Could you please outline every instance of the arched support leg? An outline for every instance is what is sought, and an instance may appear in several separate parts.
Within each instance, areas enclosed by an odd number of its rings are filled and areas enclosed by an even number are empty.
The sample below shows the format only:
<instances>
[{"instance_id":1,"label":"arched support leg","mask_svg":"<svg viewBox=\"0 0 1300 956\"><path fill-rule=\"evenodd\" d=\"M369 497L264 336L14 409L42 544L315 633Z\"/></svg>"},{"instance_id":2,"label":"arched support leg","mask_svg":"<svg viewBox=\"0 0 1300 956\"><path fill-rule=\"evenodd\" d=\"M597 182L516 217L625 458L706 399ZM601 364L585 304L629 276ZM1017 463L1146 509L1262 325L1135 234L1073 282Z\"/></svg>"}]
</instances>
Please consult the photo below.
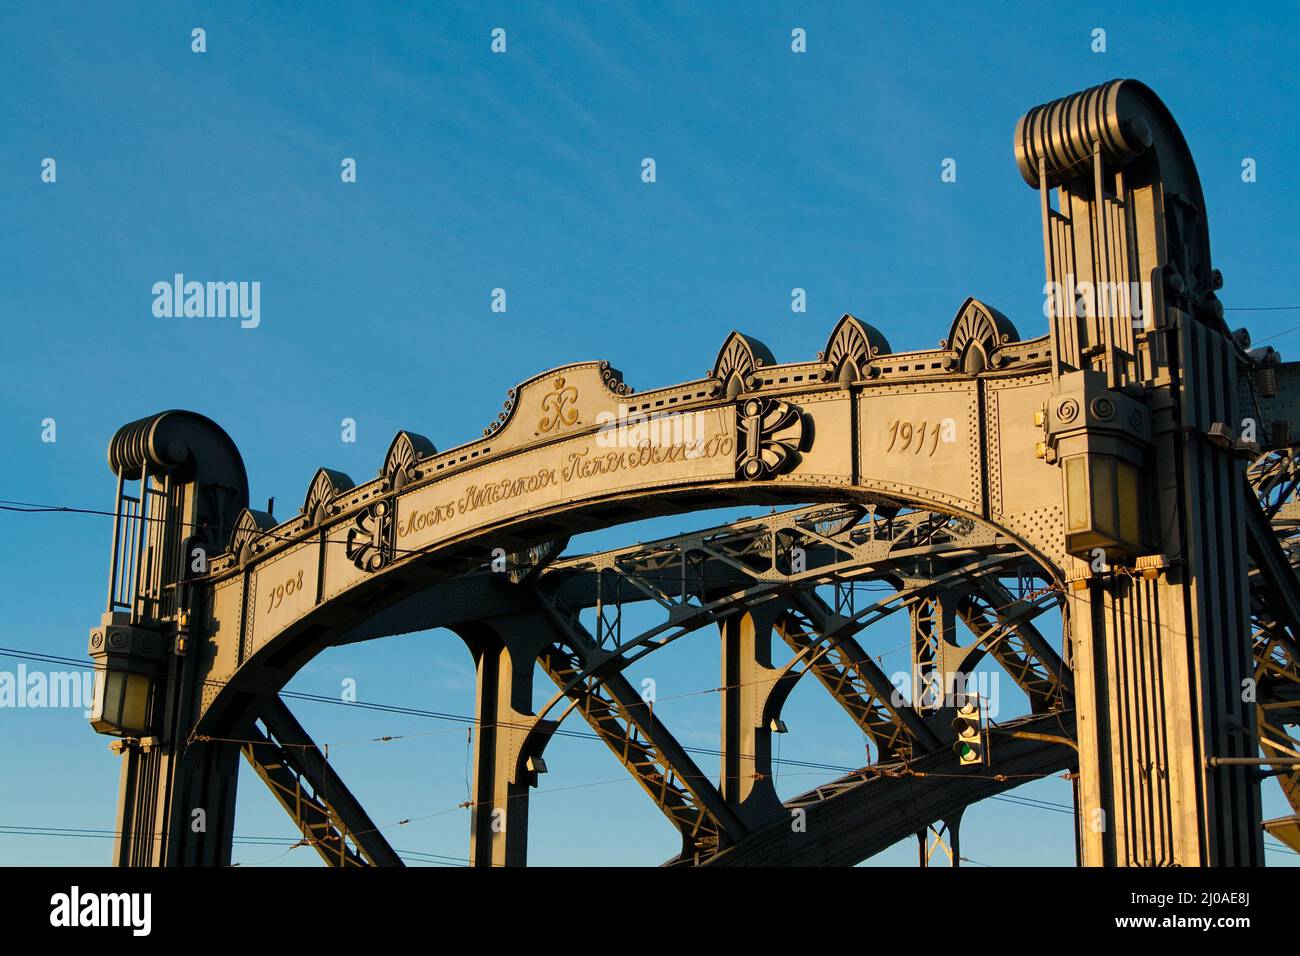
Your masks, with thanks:
<instances>
[{"instance_id":1,"label":"arched support leg","mask_svg":"<svg viewBox=\"0 0 1300 956\"><path fill-rule=\"evenodd\" d=\"M721 789L724 799L735 808L742 821L749 827L785 813L772 781L771 743L772 725L779 717L768 712L768 702L781 671L771 666L772 628L785 607L777 602L770 602L727 618L720 623L722 684L721 723L722 732Z\"/></svg>"},{"instance_id":2,"label":"arched support leg","mask_svg":"<svg viewBox=\"0 0 1300 956\"><path fill-rule=\"evenodd\" d=\"M470 852L471 866L524 866L527 854L529 788L536 782L536 773L520 766L520 748L537 721L532 712L533 677L538 653L546 643L547 630L533 617L501 618L456 628L474 656L476 668L476 722L472 735L473 774L470 801L471 829Z\"/></svg>"}]
</instances>

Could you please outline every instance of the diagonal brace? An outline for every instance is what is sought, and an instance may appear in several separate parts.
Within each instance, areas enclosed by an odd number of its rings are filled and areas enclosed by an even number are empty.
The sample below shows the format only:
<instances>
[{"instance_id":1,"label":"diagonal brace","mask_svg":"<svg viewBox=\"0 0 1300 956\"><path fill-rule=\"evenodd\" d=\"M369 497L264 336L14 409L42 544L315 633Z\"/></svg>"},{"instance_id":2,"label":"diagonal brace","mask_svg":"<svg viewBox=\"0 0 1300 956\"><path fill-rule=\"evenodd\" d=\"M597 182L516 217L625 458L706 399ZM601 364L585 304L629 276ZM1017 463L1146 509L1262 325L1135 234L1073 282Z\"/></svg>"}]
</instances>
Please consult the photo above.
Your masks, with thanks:
<instances>
[{"instance_id":1,"label":"diagonal brace","mask_svg":"<svg viewBox=\"0 0 1300 956\"><path fill-rule=\"evenodd\" d=\"M303 728L278 696L265 697L259 716L269 733L264 734L254 726L242 749L246 758L302 832L306 839L331 866L400 866L404 864Z\"/></svg>"}]
</instances>

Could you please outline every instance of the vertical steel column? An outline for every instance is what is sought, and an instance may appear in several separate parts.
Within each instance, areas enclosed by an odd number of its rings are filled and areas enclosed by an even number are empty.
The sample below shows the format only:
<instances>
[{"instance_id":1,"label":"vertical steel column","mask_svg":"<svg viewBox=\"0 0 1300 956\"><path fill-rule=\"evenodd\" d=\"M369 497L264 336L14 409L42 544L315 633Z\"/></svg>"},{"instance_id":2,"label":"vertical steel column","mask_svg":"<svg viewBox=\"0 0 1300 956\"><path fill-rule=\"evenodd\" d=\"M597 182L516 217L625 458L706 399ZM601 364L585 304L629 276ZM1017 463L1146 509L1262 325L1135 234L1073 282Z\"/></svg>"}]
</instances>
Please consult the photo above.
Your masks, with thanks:
<instances>
[{"instance_id":1,"label":"vertical steel column","mask_svg":"<svg viewBox=\"0 0 1300 956\"><path fill-rule=\"evenodd\" d=\"M476 704L472 743L473 773L470 800L471 831L470 852L471 866L525 866L527 854L529 790L537 775L521 766L521 748L537 720L532 711L533 681L538 655L552 632L549 625L535 616L523 615L482 622L455 628L474 656L476 671Z\"/></svg>"},{"instance_id":2,"label":"vertical steel column","mask_svg":"<svg viewBox=\"0 0 1300 956\"><path fill-rule=\"evenodd\" d=\"M720 623L722 692L721 709L721 794L747 826L756 825L784 812L772 780L771 741L771 721L776 715L768 713L768 702L781 671L771 666L772 627L784 608L777 602L770 602L728 617Z\"/></svg>"}]
</instances>

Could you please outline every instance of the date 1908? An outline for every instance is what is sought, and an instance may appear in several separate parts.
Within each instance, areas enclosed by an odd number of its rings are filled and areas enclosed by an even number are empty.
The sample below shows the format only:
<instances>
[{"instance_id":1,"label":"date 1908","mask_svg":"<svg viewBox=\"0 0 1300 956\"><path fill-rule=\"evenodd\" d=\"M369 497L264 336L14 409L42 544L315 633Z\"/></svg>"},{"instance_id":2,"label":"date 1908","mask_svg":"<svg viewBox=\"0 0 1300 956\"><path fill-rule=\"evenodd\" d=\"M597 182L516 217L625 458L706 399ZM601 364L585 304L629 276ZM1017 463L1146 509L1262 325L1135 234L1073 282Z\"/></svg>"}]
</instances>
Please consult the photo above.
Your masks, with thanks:
<instances>
[{"instance_id":1,"label":"date 1908","mask_svg":"<svg viewBox=\"0 0 1300 956\"><path fill-rule=\"evenodd\" d=\"M283 583L272 589L268 597L267 608L267 614L279 607L287 596L290 596L303 588L303 570L299 569L296 577L291 577Z\"/></svg>"}]
</instances>

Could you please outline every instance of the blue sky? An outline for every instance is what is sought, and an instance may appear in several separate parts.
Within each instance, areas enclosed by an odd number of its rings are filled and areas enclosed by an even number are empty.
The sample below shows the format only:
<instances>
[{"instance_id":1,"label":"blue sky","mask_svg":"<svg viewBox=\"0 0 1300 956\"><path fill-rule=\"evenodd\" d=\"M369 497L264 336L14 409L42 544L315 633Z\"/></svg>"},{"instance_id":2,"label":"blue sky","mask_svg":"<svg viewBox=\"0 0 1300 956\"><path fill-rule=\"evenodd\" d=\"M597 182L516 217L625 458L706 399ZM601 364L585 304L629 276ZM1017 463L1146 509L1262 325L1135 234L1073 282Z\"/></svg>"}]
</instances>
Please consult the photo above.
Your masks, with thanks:
<instances>
[{"instance_id":1,"label":"blue sky","mask_svg":"<svg viewBox=\"0 0 1300 956\"><path fill-rule=\"evenodd\" d=\"M733 327L762 338L782 361L814 356L845 310L882 329L895 349L932 347L967 294L1001 308L1027 337L1044 331L1038 199L1014 169L1011 132L1026 107L1123 75L1152 85L1180 122L1200 169L1224 304L1230 309L1300 305L1296 275L1297 7L1077 4L1058 14L1035 4L310 4L7 3L0 9L0 317L5 333L0 382L1 498L110 509L113 489L103 450L118 425L166 407L194 408L226 427L244 454L257 504L275 495L280 518L297 507L318 465L369 478L397 429L416 430L444 449L479 435L516 381L573 359L608 359L639 389L698 377ZM395 847L463 859L468 845L464 781L464 727L299 702L294 709L380 823L440 813L393 833ZM0 582L8 620L2 645L80 658L103 603L111 523L104 517L0 513ZM531 860L541 863L656 863L675 852L675 834L600 744L559 738L546 753L550 771L532 803ZM112 829L117 763L77 711L0 710L0 764L0 824ZM439 632L326 653L294 680L293 689L333 695L350 675L361 698L468 715L473 699L470 657L454 636ZM1069 815L1002 801L967 812L963 853L986 864L1073 864ZM179 271L194 279L261 282L261 326L242 330L237 320L155 318L151 288ZM861 734L811 683L793 695L782 756L854 767L861 763ZM654 668L662 697L717 685L717 642L702 634L667 650ZM0 863L105 863L107 840L0 836ZM241 777L238 834L292 838L293 827L252 775ZM708 694L684 698L660 714L688 745L716 746L718 699ZM1228 312L1260 340L1300 325L1300 311ZM690 528L678 518L583 540L590 548ZM1068 784L1049 779L1016 792L1068 806ZM866 639L873 654L899 648L902 622ZM779 786L787 796L823 780L786 767ZM277 857L278 847L238 845L235 859L251 865ZM908 842L875 860L912 865L916 849ZM492 28L507 30L507 54L489 52ZM808 312L791 313L791 288L807 289ZM807 30L807 54L790 52L792 28ZM356 158L358 182L340 182L342 158ZM508 313L490 311L491 289L507 290ZM357 420L356 444L339 441L342 418ZM312 865L311 850L297 849L276 862ZM657 183L641 182L642 158L656 159ZM387 744L346 744L379 735L417 735ZM207 53L191 52L193 28L207 30ZM57 183L41 182L43 158L57 160ZM940 182L943 159L957 160L957 182ZM57 420L57 443L40 441L44 418ZM1243 158L1257 160L1258 181L1242 183ZM1106 53L1090 50L1095 27L1106 29ZM1266 814L1284 812L1270 786ZM1270 340L1286 354L1296 334Z\"/></svg>"}]
</instances>

